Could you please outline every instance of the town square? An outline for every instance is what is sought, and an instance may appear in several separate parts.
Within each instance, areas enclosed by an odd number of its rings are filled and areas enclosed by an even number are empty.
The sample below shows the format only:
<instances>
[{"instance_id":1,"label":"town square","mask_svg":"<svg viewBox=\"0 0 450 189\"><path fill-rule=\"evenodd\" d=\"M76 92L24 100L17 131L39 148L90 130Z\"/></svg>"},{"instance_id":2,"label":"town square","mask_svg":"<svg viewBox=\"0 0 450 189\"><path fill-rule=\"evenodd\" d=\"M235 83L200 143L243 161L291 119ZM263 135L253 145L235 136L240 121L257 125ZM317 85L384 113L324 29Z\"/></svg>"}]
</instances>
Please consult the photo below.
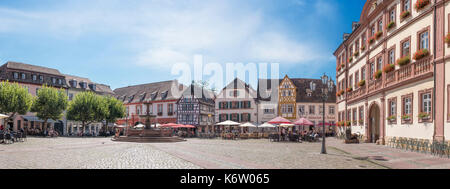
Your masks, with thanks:
<instances>
[{"instance_id":1,"label":"town square","mask_svg":"<svg viewBox=\"0 0 450 189\"><path fill-rule=\"evenodd\" d=\"M450 169L450 63L450 0L320 0L252 1L218 0L207 2L193 0L188 2L174 1L137 2L74 1L70 0L39 3L24 0L24 4L13 1L0 2L0 40L4 45L0 49L0 169L254 169Z\"/></svg>"}]
</instances>

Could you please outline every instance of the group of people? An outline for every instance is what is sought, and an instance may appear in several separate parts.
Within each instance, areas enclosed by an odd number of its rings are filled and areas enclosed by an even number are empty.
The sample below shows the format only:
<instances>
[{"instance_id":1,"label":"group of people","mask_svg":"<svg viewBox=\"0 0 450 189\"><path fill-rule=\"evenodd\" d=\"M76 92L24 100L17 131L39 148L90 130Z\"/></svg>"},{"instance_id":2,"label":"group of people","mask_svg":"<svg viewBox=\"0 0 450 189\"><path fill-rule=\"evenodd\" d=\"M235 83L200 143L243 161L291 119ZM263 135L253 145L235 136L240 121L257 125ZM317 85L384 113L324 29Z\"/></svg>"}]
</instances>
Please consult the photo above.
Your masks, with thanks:
<instances>
[{"instance_id":1,"label":"group of people","mask_svg":"<svg viewBox=\"0 0 450 189\"><path fill-rule=\"evenodd\" d=\"M21 128L18 132L14 132L11 127L7 128L6 128L2 125L0 125L0 133L2 141L0 141L2 143L6 142L5 141L5 140L9 140L13 142L15 141L19 141L19 139L24 137L25 133L23 129Z\"/></svg>"}]
</instances>

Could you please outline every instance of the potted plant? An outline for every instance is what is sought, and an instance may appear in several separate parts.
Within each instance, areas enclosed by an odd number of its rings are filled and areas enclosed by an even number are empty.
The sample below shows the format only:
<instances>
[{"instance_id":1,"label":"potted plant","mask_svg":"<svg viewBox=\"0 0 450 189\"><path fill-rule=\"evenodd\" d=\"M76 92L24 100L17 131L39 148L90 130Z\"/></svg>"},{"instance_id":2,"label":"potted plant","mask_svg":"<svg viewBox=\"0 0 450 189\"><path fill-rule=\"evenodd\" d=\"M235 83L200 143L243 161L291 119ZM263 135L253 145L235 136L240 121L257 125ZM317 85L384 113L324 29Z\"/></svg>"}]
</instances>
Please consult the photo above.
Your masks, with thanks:
<instances>
[{"instance_id":1,"label":"potted plant","mask_svg":"<svg viewBox=\"0 0 450 189\"><path fill-rule=\"evenodd\" d=\"M360 125L364 124L364 120L363 119L359 119L359 123Z\"/></svg>"},{"instance_id":2,"label":"potted plant","mask_svg":"<svg viewBox=\"0 0 450 189\"><path fill-rule=\"evenodd\" d=\"M414 54L413 59L415 60L419 60L429 55L429 51L426 49L421 49L419 50Z\"/></svg>"},{"instance_id":3,"label":"potted plant","mask_svg":"<svg viewBox=\"0 0 450 189\"><path fill-rule=\"evenodd\" d=\"M353 57L350 57L348 61L350 64L353 60Z\"/></svg>"},{"instance_id":4,"label":"potted plant","mask_svg":"<svg viewBox=\"0 0 450 189\"><path fill-rule=\"evenodd\" d=\"M418 117L420 118L418 119L425 120L429 120L430 118L430 114L429 114L425 112L420 112L422 113L419 113Z\"/></svg>"},{"instance_id":5,"label":"potted plant","mask_svg":"<svg viewBox=\"0 0 450 189\"><path fill-rule=\"evenodd\" d=\"M410 59L408 54L407 56L405 56L401 58L400 58L395 62L400 66L404 66L410 63Z\"/></svg>"},{"instance_id":6,"label":"potted plant","mask_svg":"<svg viewBox=\"0 0 450 189\"><path fill-rule=\"evenodd\" d=\"M346 121L345 124L345 126L351 126L352 125L351 121Z\"/></svg>"},{"instance_id":7,"label":"potted plant","mask_svg":"<svg viewBox=\"0 0 450 189\"><path fill-rule=\"evenodd\" d=\"M388 73L394 70L395 70L395 65L393 64L387 64L383 67L383 71L386 73Z\"/></svg>"},{"instance_id":8,"label":"potted plant","mask_svg":"<svg viewBox=\"0 0 450 189\"><path fill-rule=\"evenodd\" d=\"M353 57L358 57L359 55L359 51L355 51L353 55L355 56Z\"/></svg>"},{"instance_id":9,"label":"potted plant","mask_svg":"<svg viewBox=\"0 0 450 189\"><path fill-rule=\"evenodd\" d=\"M396 121L396 115L392 115L388 117L387 116L387 121L391 122Z\"/></svg>"},{"instance_id":10,"label":"potted plant","mask_svg":"<svg viewBox=\"0 0 450 189\"><path fill-rule=\"evenodd\" d=\"M382 71L380 70L378 70L378 71L374 73L374 77L375 79L379 79L382 75Z\"/></svg>"},{"instance_id":11,"label":"potted plant","mask_svg":"<svg viewBox=\"0 0 450 189\"><path fill-rule=\"evenodd\" d=\"M353 90L352 86L351 88L350 86L348 89L347 87L347 92L352 92Z\"/></svg>"},{"instance_id":12,"label":"potted plant","mask_svg":"<svg viewBox=\"0 0 450 189\"><path fill-rule=\"evenodd\" d=\"M368 39L369 44L373 44L375 41L375 36L373 36L369 38L369 41Z\"/></svg>"},{"instance_id":13,"label":"potted plant","mask_svg":"<svg viewBox=\"0 0 450 189\"><path fill-rule=\"evenodd\" d=\"M363 44L360 49L362 50L360 51L364 51L366 48L365 44L364 46Z\"/></svg>"},{"instance_id":14,"label":"potted plant","mask_svg":"<svg viewBox=\"0 0 450 189\"><path fill-rule=\"evenodd\" d=\"M401 20L403 20L410 16L411 15L410 11L403 11L400 15Z\"/></svg>"},{"instance_id":15,"label":"potted plant","mask_svg":"<svg viewBox=\"0 0 450 189\"><path fill-rule=\"evenodd\" d=\"M450 33L448 33L445 37L444 39L447 44L450 45Z\"/></svg>"},{"instance_id":16,"label":"potted plant","mask_svg":"<svg viewBox=\"0 0 450 189\"><path fill-rule=\"evenodd\" d=\"M361 80L360 82L359 80L358 86L361 87L365 85L365 80Z\"/></svg>"},{"instance_id":17,"label":"potted plant","mask_svg":"<svg viewBox=\"0 0 450 189\"><path fill-rule=\"evenodd\" d=\"M417 0L416 4L415 2L415 7L416 11L418 11L422 9L431 3L431 1L429 0Z\"/></svg>"},{"instance_id":18,"label":"potted plant","mask_svg":"<svg viewBox=\"0 0 450 189\"><path fill-rule=\"evenodd\" d=\"M375 33L375 39L378 40L383 34L383 32L381 31L379 31Z\"/></svg>"},{"instance_id":19,"label":"potted plant","mask_svg":"<svg viewBox=\"0 0 450 189\"><path fill-rule=\"evenodd\" d=\"M403 115L402 118L403 121L410 121L411 119L410 115Z\"/></svg>"},{"instance_id":20,"label":"potted plant","mask_svg":"<svg viewBox=\"0 0 450 189\"><path fill-rule=\"evenodd\" d=\"M344 69L345 68L345 64L343 62L341 65L341 69Z\"/></svg>"},{"instance_id":21,"label":"potted plant","mask_svg":"<svg viewBox=\"0 0 450 189\"><path fill-rule=\"evenodd\" d=\"M395 25L395 23L396 22L392 21L388 24L387 24L386 28L388 29L392 29Z\"/></svg>"}]
</instances>

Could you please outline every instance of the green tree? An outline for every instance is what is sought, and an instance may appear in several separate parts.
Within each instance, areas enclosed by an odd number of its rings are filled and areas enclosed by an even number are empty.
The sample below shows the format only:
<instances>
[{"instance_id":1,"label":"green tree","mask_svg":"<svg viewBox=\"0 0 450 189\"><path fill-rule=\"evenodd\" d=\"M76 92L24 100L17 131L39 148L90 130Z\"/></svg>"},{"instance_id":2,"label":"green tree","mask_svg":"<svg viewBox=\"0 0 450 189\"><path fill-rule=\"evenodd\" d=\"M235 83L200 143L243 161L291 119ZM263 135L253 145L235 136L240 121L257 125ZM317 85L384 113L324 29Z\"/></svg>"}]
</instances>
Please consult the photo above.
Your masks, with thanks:
<instances>
[{"instance_id":1,"label":"green tree","mask_svg":"<svg viewBox=\"0 0 450 189\"><path fill-rule=\"evenodd\" d=\"M82 124L84 134L85 131L85 126L91 124L95 122L101 122L108 114L108 108L104 98L94 93L90 92L83 92L76 95L74 99L69 103L69 107L67 111L67 120L80 121Z\"/></svg>"},{"instance_id":2,"label":"green tree","mask_svg":"<svg viewBox=\"0 0 450 189\"><path fill-rule=\"evenodd\" d=\"M110 96L105 96L107 97L103 97L105 101L106 105L107 104L108 111L107 115L106 113L104 118L105 122L104 129L105 133L107 131L107 127L109 123L114 123L118 118L122 118L125 117L125 107L123 104L123 102L115 98Z\"/></svg>"},{"instance_id":3,"label":"green tree","mask_svg":"<svg viewBox=\"0 0 450 189\"><path fill-rule=\"evenodd\" d=\"M13 119L18 113L23 115L27 113L30 109L33 103L33 98L32 96L25 87L20 86L16 83L9 83L8 81L4 81L0 83L0 111L1 113L9 115L9 119Z\"/></svg>"},{"instance_id":4,"label":"green tree","mask_svg":"<svg viewBox=\"0 0 450 189\"><path fill-rule=\"evenodd\" d=\"M45 128L49 119L58 120L62 117L64 112L67 108L68 104L68 98L64 90L61 89L59 90L55 88L45 86L37 92L37 97L35 100L31 109L32 112L36 112L38 117L44 121L44 126Z\"/></svg>"}]
</instances>

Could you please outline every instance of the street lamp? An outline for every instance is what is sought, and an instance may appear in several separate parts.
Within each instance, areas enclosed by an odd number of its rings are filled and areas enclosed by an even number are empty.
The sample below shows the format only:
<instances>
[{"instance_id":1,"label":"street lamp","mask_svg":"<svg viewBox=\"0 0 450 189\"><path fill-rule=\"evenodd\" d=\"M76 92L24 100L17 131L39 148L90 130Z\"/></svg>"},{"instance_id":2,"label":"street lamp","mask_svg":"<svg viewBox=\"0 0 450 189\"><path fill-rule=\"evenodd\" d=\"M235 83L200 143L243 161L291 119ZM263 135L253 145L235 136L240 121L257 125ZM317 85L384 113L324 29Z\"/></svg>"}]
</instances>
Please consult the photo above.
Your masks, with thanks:
<instances>
[{"instance_id":1,"label":"street lamp","mask_svg":"<svg viewBox=\"0 0 450 189\"><path fill-rule=\"evenodd\" d=\"M323 115L322 130L322 147L321 154L327 154L325 144L325 102L327 101L328 97L328 92L333 90L333 80L329 79L329 78L324 72L324 74L321 78L322 82L321 89L322 93L321 96L323 104L323 112L322 110ZM316 84L313 82L311 82L310 85L311 90L314 91L316 90Z\"/></svg>"}]
</instances>

